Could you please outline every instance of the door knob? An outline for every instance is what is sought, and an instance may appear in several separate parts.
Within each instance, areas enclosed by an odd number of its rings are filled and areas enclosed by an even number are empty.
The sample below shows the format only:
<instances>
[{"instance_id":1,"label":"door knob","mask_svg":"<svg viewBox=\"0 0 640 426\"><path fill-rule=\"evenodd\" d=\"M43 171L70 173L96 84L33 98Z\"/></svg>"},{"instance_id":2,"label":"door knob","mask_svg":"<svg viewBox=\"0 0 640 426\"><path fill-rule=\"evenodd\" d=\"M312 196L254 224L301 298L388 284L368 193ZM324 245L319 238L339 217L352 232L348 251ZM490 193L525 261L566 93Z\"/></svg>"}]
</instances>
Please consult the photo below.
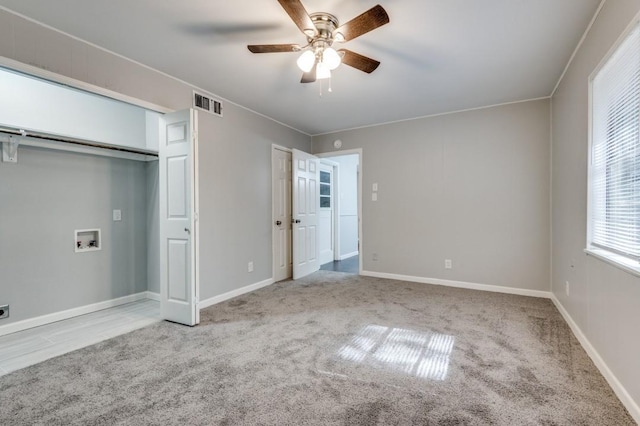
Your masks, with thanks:
<instances>
[{"instance_id":1,"label":"door knob","mask_svg":"<svg viewBox=\"0 0 640 426\"><path fill-rule=\"evenodd\" d=\"M184 228L184 231L188 234L190 234L190 232L189 228Z\"/></svg>"},{"instance_id":2,"label":"door knob","mask_svg":"<svg viewBox=\"0 0 640 426\"><path fill-rule=\"evenodd\" d=\"M282 223L280 220L277 220L276 223L276 225L280 226Z\"/></svg>"}]
</instances>

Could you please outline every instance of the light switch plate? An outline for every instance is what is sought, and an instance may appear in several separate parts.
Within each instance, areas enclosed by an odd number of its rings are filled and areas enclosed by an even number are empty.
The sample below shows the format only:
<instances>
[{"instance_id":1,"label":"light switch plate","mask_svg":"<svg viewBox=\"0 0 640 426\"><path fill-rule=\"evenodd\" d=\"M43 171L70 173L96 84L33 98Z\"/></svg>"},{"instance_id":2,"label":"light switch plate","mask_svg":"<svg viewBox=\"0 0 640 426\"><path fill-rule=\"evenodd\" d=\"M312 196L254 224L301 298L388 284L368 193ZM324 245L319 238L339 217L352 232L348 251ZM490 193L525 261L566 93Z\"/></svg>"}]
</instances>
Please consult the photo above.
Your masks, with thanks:
<instances>
[{"instance_id":1,"label":"light switch plate","mask_svg":"<svg viewBox=\"0 0 640 426\"><path fill-rule=\"evenodd\" d=\"M372 191L378 191L378 183L373 183L372 187Z\"/></svg>"},{"instance_id":2,"label":"light switch plate","mask_svg":"<svg viewBox=\"0 0 640 426\"><path fill-rule=\"evenodd\" d=\"M113 221L121 221L122 219L122 214L121 210L117 209L118 210L113 210Z\"/></svg>"}]
</instances>

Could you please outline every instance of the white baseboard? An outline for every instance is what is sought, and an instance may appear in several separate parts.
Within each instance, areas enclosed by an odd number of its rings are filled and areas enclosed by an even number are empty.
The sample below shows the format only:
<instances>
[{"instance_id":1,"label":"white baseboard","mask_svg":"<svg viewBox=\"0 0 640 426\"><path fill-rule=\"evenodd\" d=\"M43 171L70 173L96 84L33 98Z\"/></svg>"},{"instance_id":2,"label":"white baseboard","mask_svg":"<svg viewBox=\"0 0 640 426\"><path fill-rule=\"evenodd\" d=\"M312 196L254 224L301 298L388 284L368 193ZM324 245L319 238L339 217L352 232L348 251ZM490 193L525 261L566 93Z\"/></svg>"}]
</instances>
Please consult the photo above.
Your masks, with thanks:
<instances>
[{"instance_id":1,"label":"white baseboard","mask_svg":"<svg viewBox=\"0 0 640 426\"><path fill-rule=\"evenodd\" d=\"M146 291L145 294L147 299L148 299L160 302L161 298L160 293L153 292L149 291Z\"/></svg>"},{"instance_id":2,"label":"white baseboard","mask_svg":"<svg viewBox=\"0 0 640 426\"><path fill-rule=\"evenodd\" d=\"M612 388L614 392L637 423L640 424L640 407L637 402L633 400L626 389L610 369L606 363L564 307L553 293L551 299L556 307L570 327L574 334L596 366Z\"/></svg>"},{"instance_id":3,"label":"white baseboard","mask_svg":"<svg viewBox=\"0 0 640 426\"><path fill-rule=\"evenodd\" d=\"M358 251L354 251L356 252L353 252L343 255L339 257L339 260L344 260L354 256L356 256L360 253Z\"/></svg>"},{"instance_id":4,"label":"white baseboard","mask_svg":"<svg viewBox=\"0 0 640 426\"><path fill-rule=\"evenodd\" d=\"M390 279L429 284L468 289L502 293L520 295L541 298L552 298L552 293L545 291L525 289L483 284L456 281L422 277L385 273L366 271L362 271L360 275L373 277Z\"/></svg>"},{"instance_id":5,"label":"white baseboard","mask_svg":"<svg viewBox=\"0 0 640 426\"><path fill-rule=\"evenodd\" d=\"M6 325L0 326L0 336L9 334L44 325L63 320L86 314L117 306L149 298L148 293L151 293L146 291L118 298L92 304L66 310L11 323Z\"/></svg>"},{"instance_id":6,"label":"white baseboard","mask_svg":"<svg viewBox=\"0 0 640 426\"><path fill-rule=\"evenodd\" d=\"M198 308L203 309L208 307L225 301L244 294L254 291L272 284L274 283L273 277L266 280L256 283L234 290L228 292L208 299L203 300L198 303Z\"/></svg>"}]
</instances>

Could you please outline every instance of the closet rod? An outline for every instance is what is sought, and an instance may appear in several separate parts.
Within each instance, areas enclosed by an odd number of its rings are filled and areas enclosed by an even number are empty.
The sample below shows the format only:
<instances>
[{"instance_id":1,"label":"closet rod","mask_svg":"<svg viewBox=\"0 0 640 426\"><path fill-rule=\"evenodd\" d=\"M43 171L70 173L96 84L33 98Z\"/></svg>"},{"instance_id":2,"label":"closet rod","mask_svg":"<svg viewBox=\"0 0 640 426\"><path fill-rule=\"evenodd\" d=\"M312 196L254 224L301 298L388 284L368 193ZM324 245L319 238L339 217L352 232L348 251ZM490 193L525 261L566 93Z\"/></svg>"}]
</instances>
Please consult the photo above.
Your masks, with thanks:
<instances>
[{"instance_id":1,"label":"closet rod","mask_svg":"<svg viewBox=\"0 0 640 426\"><path fill-rule=\"evenodd\" d=\"M49 141L65 143L81 146L117 151L125 153L137 154L147 156L158 157L158 153L150 151L106 145L79 140L66 138L56 137L48 135L5 128L0 127L0 134L35 139L45 141Z\"/></svg>"}]
</instances>

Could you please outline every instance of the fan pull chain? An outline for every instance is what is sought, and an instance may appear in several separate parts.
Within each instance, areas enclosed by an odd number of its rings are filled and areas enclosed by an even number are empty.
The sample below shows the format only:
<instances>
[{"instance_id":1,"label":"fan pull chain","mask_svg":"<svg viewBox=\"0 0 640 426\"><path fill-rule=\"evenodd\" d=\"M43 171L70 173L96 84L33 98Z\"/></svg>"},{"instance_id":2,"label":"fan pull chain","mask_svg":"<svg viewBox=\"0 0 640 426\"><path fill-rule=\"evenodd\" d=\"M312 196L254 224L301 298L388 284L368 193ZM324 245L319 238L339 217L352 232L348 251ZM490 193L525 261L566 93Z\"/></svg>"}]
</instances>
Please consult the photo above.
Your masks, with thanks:
<instances>
[{"instance_id":1,"label":"fan pull chain","mask_svg":"<svg viewBox=\"0 0 640 426\"><path fill-rule=\"evenodd\" d=\"M319 79L321 80L318 80L319 86L319 97L323 97L323 87L322 85L323 79ZM330 93L332 93L332 80L330 76L327 80L328 80L328 87L327 91Z\"/></svg>"}]
</instances>

